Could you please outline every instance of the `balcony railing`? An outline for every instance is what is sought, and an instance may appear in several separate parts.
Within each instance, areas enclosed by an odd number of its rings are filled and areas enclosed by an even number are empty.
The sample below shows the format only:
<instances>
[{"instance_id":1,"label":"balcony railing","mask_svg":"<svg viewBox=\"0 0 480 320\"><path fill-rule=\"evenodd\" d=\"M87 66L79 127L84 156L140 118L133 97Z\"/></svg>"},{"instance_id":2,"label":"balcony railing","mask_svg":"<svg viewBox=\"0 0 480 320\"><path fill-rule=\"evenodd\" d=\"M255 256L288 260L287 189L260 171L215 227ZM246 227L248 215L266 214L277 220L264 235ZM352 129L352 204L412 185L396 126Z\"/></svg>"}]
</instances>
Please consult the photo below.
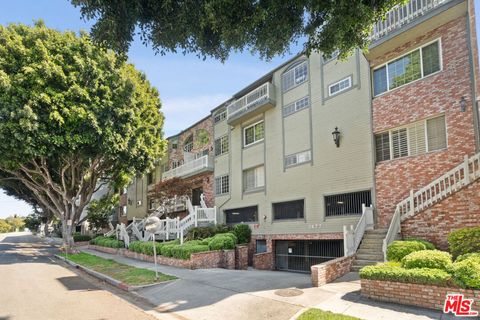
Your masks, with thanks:
<instances>
[{"instance_id":1,"label":"balcony railing","mask_svg":"<svg viewBox=\"0 0 480 320\"><path fill-rule=\"evenodd\" d=\"M372 42L374 42L385 36L395 30L398 29L419 17L452 0L410 0L407 4L395 7L387 13L384 20L381 20L374 24L373 31L371 37Z\"/></svg>"},{"instance_id":2,"label":"balcony railing","mask_svg":"<svg viewBox=\"0 0 480 320\"><path fill-rule=\"evenodd\" d=\"M191 161L187 162L184 164L168 171L164 172L162 175L162 180L171 179L169 178L179 177L179 178L195 174L202 171L207 170L213 170L213 159L210 155L206 155Z\"/></svg>"},{"instance_id":3,"label":"balcony railing","mask_svg":"<svg viewBox=\"0 0 480 320\"><path fill-rule=\"evenodd\" d=\"M257 109L268 104L273 104L275 99L274 89L273 85L269 81L244 96L236 100L230 104L227 108L227 121L235 118L236 119L249 112Z\"/></svg>"}]
</instances>

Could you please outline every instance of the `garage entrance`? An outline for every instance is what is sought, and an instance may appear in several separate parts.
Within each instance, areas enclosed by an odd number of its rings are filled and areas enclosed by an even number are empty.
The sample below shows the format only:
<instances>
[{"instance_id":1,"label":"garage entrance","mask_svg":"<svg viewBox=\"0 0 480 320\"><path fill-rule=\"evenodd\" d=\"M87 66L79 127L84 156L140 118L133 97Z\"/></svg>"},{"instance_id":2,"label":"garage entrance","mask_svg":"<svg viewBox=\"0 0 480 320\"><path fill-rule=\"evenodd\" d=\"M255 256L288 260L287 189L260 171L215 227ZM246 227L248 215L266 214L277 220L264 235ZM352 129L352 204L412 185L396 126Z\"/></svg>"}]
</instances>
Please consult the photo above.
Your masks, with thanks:
<instances>
[{"instance_id":1,"label":"garage entrance","mask_svg":"<svg viewBox=\"0 0 480 320\"><path fill-rule=\"evenodd\" d=\"M275 243L275 265L277 270L300 272L310 273L310 266L331 260L340 257L344 256L343 244L343 240L277 240Z\"/></svg>"}]
</instances>

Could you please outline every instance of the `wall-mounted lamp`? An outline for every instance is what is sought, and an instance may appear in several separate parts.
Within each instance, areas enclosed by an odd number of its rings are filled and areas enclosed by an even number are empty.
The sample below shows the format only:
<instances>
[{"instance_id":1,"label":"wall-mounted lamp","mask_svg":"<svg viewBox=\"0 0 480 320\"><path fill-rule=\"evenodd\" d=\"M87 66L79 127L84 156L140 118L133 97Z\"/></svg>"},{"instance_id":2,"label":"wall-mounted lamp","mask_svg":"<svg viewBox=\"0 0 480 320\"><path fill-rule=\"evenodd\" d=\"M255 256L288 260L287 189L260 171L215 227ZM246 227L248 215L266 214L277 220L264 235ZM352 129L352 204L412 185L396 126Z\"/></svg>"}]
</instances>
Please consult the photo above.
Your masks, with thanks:
<instances>
[{"instance_id":1,"label":"wall-mounted lamp","mask_svg":"<svg viewBox=\"0 0 480 320\"><path fill-rule=\"evenodd\" d=\"M459 103L460 104L460 108L461 112L465 112L466 111L467 103L467 102L464 96L463 95Z\"/></svg>"},{"instance_id":2,"label":"wall-mounted lamp","mask_svg":"<svg viewBox=\"0 0 480 320\"><path fill-rule=\"evenodd\" d=\"M339 132L338 127L335 127L335 129L332 133L333 138L334 142L337 147L337 149L340 145L340 130Z\"/></svg>"}]
</instances>

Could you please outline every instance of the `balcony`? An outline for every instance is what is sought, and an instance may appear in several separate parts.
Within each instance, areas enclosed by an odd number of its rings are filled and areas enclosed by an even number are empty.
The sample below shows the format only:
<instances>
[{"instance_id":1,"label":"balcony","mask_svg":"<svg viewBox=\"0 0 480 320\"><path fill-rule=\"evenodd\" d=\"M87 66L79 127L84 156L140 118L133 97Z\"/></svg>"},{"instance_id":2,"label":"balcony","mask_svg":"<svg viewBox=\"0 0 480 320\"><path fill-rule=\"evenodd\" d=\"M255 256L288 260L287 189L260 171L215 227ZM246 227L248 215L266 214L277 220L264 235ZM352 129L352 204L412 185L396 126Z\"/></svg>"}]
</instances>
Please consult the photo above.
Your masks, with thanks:
<instances>
[{"instance_id":1,"label":"balcony","mask_svg":"<svg viewBox=\"0 0 480 320\"><path fill-rule=\"evenodd\" d=\"M374 24L373 31L371 36L372 46L374 46L376 42L396 32L405 26L413 22L417 23L422 21L422 17L427 18L431 15L434 15L438 13L436 9L441 7L448 3L453 3L456 1L450 0L410 0L407 4L395 7L386 14L385 19Z\"/></svg>"},{"instance_id":2,"label":"balcony","mask_svg":"<svg viewBox=\"0 0 480 320\"><path fill-rule=\"evenodd\" d=\"M208 171L213 171L213 166L214 164L213 157L208 155L200 157L168 171L164 172L162 175L162 180L165 180L176 177L179 178L185 178L191 176Z\"/></svg>"},{"instance_id":3,"label":"balcony","mask_svg":"<svg viewBox=\"0 0 480 320\"><path fill-rule=\"evenodd\" d=\"M267 82L244 96L236 100L230 104L227 108L227 121L229 125L234 125L240 122L246 118L260 113L270 108L275 106L275 93L273 83Z\"/></svg>"}]
</instances>

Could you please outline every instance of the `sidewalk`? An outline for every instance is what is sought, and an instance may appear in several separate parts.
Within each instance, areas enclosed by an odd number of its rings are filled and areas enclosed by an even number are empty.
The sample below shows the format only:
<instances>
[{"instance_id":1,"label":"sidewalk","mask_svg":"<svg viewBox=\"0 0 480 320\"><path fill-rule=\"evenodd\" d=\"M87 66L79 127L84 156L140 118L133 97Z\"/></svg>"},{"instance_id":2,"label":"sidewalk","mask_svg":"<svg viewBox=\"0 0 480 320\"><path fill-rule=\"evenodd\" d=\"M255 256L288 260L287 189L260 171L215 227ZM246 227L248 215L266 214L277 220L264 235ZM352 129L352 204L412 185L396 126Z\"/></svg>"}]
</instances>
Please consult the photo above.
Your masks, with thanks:
<instances>
[{"instance_id":1,"label":"sidewalk","mask_svg":"<svg viewBox=\"0 0 480 320\"><path fill-rule=\"evenodd\" d=\"M444 316L443 312L388 303L377 302L360 296L360 282L356 273L351 273L334 282L318 288L311 287L310 275L276 271L209 269L190 270L160 265L157 267L160 272L176 276L179 280L166 284L139 290L137 294L147 299L155 305L157 311L186 319L283 319L288 320L296 317L302 310L314 307L324 310L358 317L362 319L373 320L391 319L398 320L419 320L456 319L452 316ZM154 264L114 255L99 252L85 248L79 248L83 251L129 265L154 270Z\"/></svg>"}]
</instances>

